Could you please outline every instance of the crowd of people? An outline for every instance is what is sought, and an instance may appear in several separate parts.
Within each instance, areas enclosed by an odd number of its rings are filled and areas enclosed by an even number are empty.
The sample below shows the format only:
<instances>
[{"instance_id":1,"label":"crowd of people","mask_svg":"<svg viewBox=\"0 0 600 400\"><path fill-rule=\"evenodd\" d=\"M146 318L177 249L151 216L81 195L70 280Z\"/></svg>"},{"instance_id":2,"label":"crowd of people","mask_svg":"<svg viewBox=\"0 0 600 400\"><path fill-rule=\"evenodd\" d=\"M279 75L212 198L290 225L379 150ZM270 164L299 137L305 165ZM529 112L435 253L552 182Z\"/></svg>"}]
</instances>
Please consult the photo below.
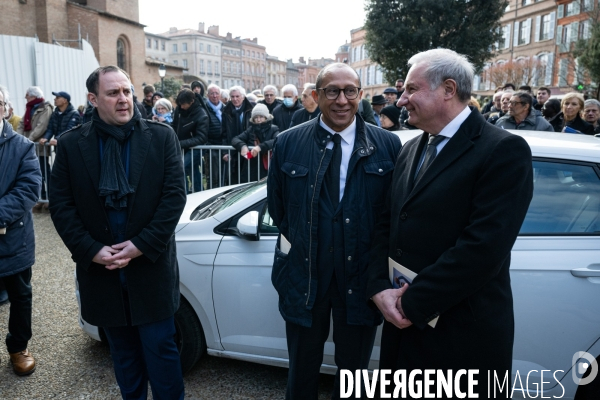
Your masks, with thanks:
<instances>
[{"instance_id":1,"label":"crowd of people","mask_svg":"<svg viewBox=\"0 0 600 400\"><path fill-rule=\"evenodd\" d=\"M54 108L38 86L28 88L25 115L19 120L11 110L8 91L0 85L0 169L0 282L11 305L6 343L15 374L24 376L35 371L35 360L26 348L31 335L31 267L35 262L32 211L48 208L56 228L76 263L83 319L104 329L109 343L117 380L124 398L146 398L148 381L155 398L183 398L183 379L174 334L174 318L180 299L173 232L190 192L268 177L268 210L281 233L275 251L272 282L279 295L279 309L285 320L290 367L286 399L316 398L319 371L332 314L337 368L354 370L367 368L378 326L384 317L380 367L391 370L473 368L497 371L501 377L512 365L512 303L509 274L510 252L530 202L533 188L531 154L525 140L502 129L519 129L590 134L599 133L600 102L570 92L559 102L550 98L550 88L539 88L535 99L530 88L505 84L482 109L470 93L474 69L465 57L443 48L413 55L408 76L369 101L363 98L359 75L345 63L328 64L300 94L294 85L285 85L280 92L271 84L249 95L240 85L226 89L196 81L183 86L172 102L150 85L144 86L142 103L136 100L128 73L115 66L100 67L87 78L88 106L75 110L66 91L54 92ZM412 284L394 289L388 278L388 258L419 274ZM424 133L402 145L393 130L420 128ZM56 145L56 156L51 169L48 145ZM198 145L228 146L217 150L196 149ZM469 331L453 319L469 320ZM429 326L441 313L442 317L434 331ZM473 310L487 310L473 319ZM334 397L339 396L339 372ZM434 230L439 240L430 240Z\"/></svg>"}]
</instances>

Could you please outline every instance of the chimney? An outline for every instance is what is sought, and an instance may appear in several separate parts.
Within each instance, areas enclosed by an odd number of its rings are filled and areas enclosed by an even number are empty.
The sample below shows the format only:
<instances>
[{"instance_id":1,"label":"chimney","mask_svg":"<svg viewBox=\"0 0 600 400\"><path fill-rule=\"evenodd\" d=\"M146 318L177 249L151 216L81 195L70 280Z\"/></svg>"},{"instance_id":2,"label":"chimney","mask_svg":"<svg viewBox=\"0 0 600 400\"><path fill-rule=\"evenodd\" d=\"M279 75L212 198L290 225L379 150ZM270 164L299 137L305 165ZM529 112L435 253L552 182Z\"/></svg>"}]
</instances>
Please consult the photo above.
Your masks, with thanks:
<instances>
[{"instance_id":1,"label":"chimney","mask_svg":"<svg viewBox=\"0 0 600 400\"><path fill-rule=\"evenodd\" d=\"M303 56L299 57L299 63L306 64L306 63Z\"/></svg>"},{"instance_id":2,"label":"chimney","mask_svg":"<svg viewBox=\"0 0 600 400\"><path fill-rule=\"evenodd\" d=\"M200 22L198 27L198 31L201 33L204 33L204 29L205 25L204 22Z\"/></svg>"},{"instance_id":3,"label":"chimney","mask_svg":"<svg viewBox=\"0 0 600 400\"><path fill-rule=\"evenodd\" d=\"M257 38L256 37L252 39L252 42L257 43Z\"/></svg>"},{"instance_id":4,"label":"chimney","mask_svg":"<svg viewBox=\"0 0 600 400\"><path fill-rule=\"evenodd\" d=\"M211 35L215 36L219 36L219 26L217 26L213 25L208 28L208 34Z\"/></svg>"},{"instance_id":5,"label":"chimney","mask_svg":"<svg viewBox=\"0 0 600 400\"><path fill-rule=\"evenodd\" d=\"M177 27L170 27L169 32L170 33L176 33L177 31Z\"/></svg>"},{"instance_id":6,"label":"chimney","mask_svg":"<svg viewBox=\"0 0 600 400\"><path fill-rule=\"evenodd\" d=\"M226 36L227 41L228 40L232 40L232 35L229 31Z\"/></svg>"}]
</instances>

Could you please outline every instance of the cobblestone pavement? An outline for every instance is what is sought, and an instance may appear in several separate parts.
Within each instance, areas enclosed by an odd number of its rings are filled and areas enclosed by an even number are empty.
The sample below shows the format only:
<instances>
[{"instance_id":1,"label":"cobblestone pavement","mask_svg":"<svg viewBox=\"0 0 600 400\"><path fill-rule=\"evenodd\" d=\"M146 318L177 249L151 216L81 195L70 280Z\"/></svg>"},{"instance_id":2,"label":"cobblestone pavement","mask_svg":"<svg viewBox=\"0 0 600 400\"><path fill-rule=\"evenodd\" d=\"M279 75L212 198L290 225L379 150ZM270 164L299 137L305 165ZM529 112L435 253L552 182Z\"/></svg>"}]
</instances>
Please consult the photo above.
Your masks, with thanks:
<instances>
[{"instance_id":1,"label":"cobblestone pavement","mask_svg":"<svg viewBox=\"0 0 600 400\"><path fill-rule=\"evenodd\" d=\"M36 358L38 369L29 377L18 377L13 373L5 346L0 345L0 399L120 399L119 393L113 372L108 347L89 338L79 327L74 285L74 265L67 250L54 229L49 214L34 214L36 241L36 263L33 268L33 337L29 344L29 349ZM185 377L186 399L284 399L287 369L273 367L227 359L205 356ZM333 376L321 375L320 399L329 399L333 386ZM8 324L9 305L2 305L0 309L0 338L5 336Z\"/></svg>"}]
</instances>

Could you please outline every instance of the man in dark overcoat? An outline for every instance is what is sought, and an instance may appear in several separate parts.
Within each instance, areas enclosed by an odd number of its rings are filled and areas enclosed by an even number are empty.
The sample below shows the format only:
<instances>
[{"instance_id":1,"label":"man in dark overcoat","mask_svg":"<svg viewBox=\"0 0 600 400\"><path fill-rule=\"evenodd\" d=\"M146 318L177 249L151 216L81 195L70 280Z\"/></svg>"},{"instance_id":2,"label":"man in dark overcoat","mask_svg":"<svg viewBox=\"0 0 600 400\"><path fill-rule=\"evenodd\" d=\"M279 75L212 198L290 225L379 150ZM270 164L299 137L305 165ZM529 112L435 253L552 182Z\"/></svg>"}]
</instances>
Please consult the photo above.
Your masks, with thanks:
<instances>
[{"instance_id":1,"label":"man in dark overcoat","mask_svg":"<svg viewBox=\"0 0 600 400\"><path fill-rule=\"evenodd\" d=\"M148 380L155 399L183 399L184 391L179 355L174 339L175 330L173 317L179 306L179 275L175 248L174 231L186 201L183 164L179 142L172 128L165 124L143 119L133 103L132 87L128 74L117 67L109 66L96 69L87 80L88 98L94 107L92 121L65 133L59 139L52 174L55 183L50 194L52 219L59 234L70 251L75 262L80 295L82 317L86 322L103 328L109 343L116 376L123 398L146 398Z\"/></svg>"},{"instance_id":2,"label":"man in dark overcoat","mask_svg":"<svg viewBox=\"0 0 600 400\"><path fill-rule=\"evenodd\" d=\"M523 138L486 123L478 112L473 112L468 106L473 78L473 67L465 57L447 49L434 49L415 55L408 61L411 66L405 84L406 89L397 106L405 106L409 113L409 123L423 130L423 134L407 142L397 160L385 210L375 229L367 294L382 312L385 320L382 334L380 368L412 371L418 369L456 372L460 369L478 369L476 390L482 398L487 396L487 374L495 371L501 381L511 371L514 330L513 305L509 272L511 250L527 211L533 191L531 150ZM411 285L393 290L388 273L388 258L417 274ZM460 381L463 390L467 378Z\"/></svg>"}]
</instances>

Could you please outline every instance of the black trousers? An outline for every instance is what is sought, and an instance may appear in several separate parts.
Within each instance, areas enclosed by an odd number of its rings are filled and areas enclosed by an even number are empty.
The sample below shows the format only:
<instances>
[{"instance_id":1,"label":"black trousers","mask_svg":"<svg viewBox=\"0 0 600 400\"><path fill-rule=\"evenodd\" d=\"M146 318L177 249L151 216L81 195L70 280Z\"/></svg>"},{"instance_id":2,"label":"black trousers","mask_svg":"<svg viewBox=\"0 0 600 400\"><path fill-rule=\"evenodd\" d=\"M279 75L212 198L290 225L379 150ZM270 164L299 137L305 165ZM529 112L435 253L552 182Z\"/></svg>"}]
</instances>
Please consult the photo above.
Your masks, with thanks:
<instances>
[{"instance_id":1,"label":"black trousers","mask_svg":"<svg viewBox=\"0 0 600 400\"><path fill-rule=\"evenodd\" d=\"M3 281L7 291L10 303L10 307L8 333L6 337L6 342L8 353L16 353L25 350L29 341L32 336L31 324L32 316L32 293L31 282L32 270L31 267L16 274L0 278Z\"/></svg>"},{"instance_id":2,"label":"black trousers","mask_svg":"<svg viewBox=\"0 0 600 400\"><path fill-rule=\"evenodd\" d=\"M352 370L368 368L370 358L375 338L377 327L353 325L347 324L347 312L345 304L341 296L334 276L325 296L321 297L312 310L312 324L310 328L287 322L286 327L287 343L290 363L286 393L286 400L309 400L318 398L318 389L319 373L323 358L324 345L329 334L331 318L333 316L333 339L335 346L335 362L338 368L336 376L332 399L340 399L340 369L347 369Z\"/></svg>"}]
</instances>

